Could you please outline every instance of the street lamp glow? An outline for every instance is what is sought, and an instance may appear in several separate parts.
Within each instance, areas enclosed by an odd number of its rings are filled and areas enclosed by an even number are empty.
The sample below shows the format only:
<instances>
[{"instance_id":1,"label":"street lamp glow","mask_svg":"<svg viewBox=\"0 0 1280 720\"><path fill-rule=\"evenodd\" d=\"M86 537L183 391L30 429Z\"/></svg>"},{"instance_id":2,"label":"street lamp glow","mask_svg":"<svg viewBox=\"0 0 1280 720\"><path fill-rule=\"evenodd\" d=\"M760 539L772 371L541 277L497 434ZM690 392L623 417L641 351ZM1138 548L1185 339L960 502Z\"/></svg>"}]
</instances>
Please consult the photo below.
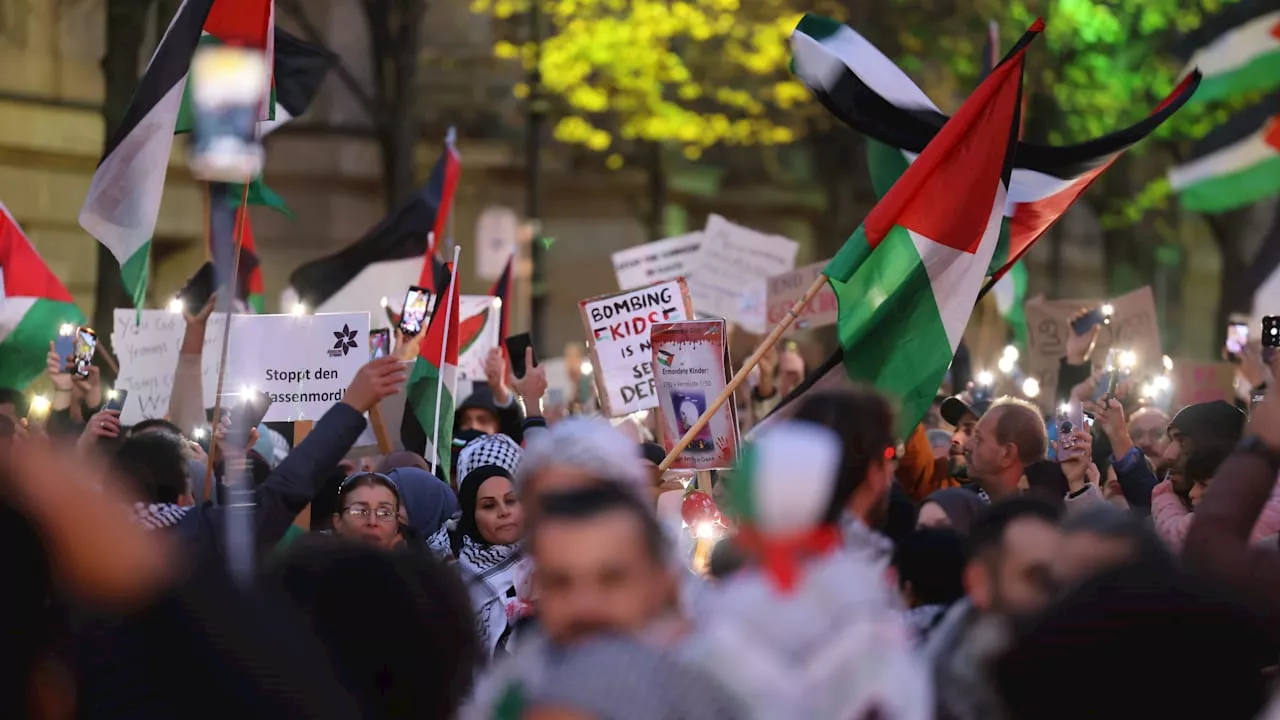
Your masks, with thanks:
<instances>
[{"instance_id":1,"label":"street lamp glow","mask_svg":"<svg viewBox=\"0 0 1280 720\"><path fill-rule=\"evenodd\" d=\"M976 381L979 386L991 386L994 382L994 377L992 373L988 371L981 371L976 376Z\"/></svg>"},{"instance_id":2,"label":"street lamp glow","mask_svg":"<svg viewBox=\"0 0 1280 720\"><path fill-rule=\"evenodd\" d=\"M167 308L170 313L181 314L184 312L184 302L178 297L173 297L168 304Z\"/></svg>"},{"instance_id":3,"label":"street lamp glow","mask_svg":"<svg viewBox=\"0 0 1280 720\"><path fill-rule=\"evenodd\" d=\"M1040 385L1037 379L1029 377L1024 380L1022 387L1023 394L1030 398L1034 398L1037 397L1040 391Z\"/></svg>"}]
</instances>

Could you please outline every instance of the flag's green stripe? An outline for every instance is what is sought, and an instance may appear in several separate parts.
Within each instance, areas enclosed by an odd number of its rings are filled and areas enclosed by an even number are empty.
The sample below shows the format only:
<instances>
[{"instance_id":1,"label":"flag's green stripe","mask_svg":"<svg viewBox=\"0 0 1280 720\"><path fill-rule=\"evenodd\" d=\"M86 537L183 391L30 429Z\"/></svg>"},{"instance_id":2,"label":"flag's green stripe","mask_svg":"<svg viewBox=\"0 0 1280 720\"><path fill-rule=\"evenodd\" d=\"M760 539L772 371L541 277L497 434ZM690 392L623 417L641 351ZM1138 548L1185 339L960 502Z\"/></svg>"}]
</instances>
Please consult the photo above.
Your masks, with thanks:
<instances>
[{"instance_id":1,"label":"flag's green stripe","mask_svg":"<svg viewBox=\"0 0 1280 720\"><path fill-rule=\"evenodd\" d=\"M901 150L879 141L867 138L866 144L867 150L868 167L873 188L877 198L883 198L892 186L910 166L910 162Z\"/></svg>"},{"instance_id":2,"label":"flag's green stripe","mask_svg":"<svg viewBox=\"0 0 1280 720\"><path fill-rule=\"evenodd\" d=\"M804 34L820 42L838 33L843 26L839 21L823 16L807 13L802 18L796 27L795 32Z\"/></svg>"},{"instance_id":3,"label":"flag's green stripe","mask_svg":"<svg viewBox=\"0 0 1280 720\"><path fill-rule=\"evenodd\" d=\"M1027 349L1028 335L1028 330L1024 307L1028 284L1028 275L1025 262L1020 260L1010 268L1009 275L1014 287L1014 294L1013 303L1006 317L1006 321L1011 325L1014 335L1015 344L1024 351Z\"/></svg>"},{"instance_id":4,"label":"flag's green stripe","mask_svg":"<svg viewBox=\"0 0 1280 720\"><path fill-rule=\"evenodd\" d=\"M833 287L836 282L847 283L853 275L871 254L871 248L863 226L859 226L853 235L845 243L824 269L823 273L833 281Z\"/></svg>"},{"instance_id":5,"label":"flag's green stripe","mask_svg":"<svg viewBox=\"0 0 1280 720\"><path fill-rule=\"evenodd\" d=\"M454 415L454 402L448 387L443 387L440 382L440 369L420 357L415 362L409 381L408 401L426 436L429 440L433 438L437 423L439 428L437 447L434 448L437 464L437 476L446 482L449 482ZM436 407L436 393L441 390L439 417L435 417Z\"/></svg>"},{"instance_id":6,"label":"flag's green stripe","mask_svg":"<svg viewBox=\"0 0 1280 720\"><path fill-rule=\"evenodd\" d=\"M247 296L247 303L253 310L257 314L265 314L265 299L262 294L254 293Z\"/></svg>"},{"instance_id":7,"label":"flag's green stripe","mask_svg":"<svg viewBox=\"0 0 1280 720\"><path fill-rule=\"evenodd\" d=\"M283 198L265 184L263 177L260 175L249 184L248 204L252 206L262 206L270 208L292 219L296 219L296 215L287 205ZM244 195L244 184L231 184L231 206L238 208Z\"/></svg>"},{"instance_id":8,"label":"flag's green stripe","mask_svg":"<svg viewBox=\"0 0 1280 720\"><path fill-rule=\"evenodd\" d=\"M1011 243L1011 238L1010 221L1007 216L1002 219L996 248L990 261L987 274L990 276L1008 263Z\"/></svg>"},{"instance_id":9,"label":"flag's green stripe","mask_svg":"<svg viewBox=\"0 0 1280 720\"><path fill-rule=\"evenodd\" d=\"M145 302L150 270L150 249L151 243L147 242L135 251L121 267L121 274L124 286L133 302L135 308L142 308Z\"/></svg>"},{"instance_id":10,"label":"flag's green stripe","mask_svg":"<svg viewBox=\"0 0 1280 720\"><path fill-rule=\"evenodd\" d=\"M837 334L842 347L845 369L851 380L870 384L898 399L900 406L897 431L904 438L927 412L953 355L929 277L908 232L896 226L872 253L843 281L828 274L839 304ZM846 247L859 244L860 229Z\"/></svg>"},{"instance_id":11,"label":"flag's green stripe","mask_svg":"<svg viewBox=\"0 0 1280 720\"><path fill-rule=\"evenodd\" d=\"M1184 189L1180 195L1180 204L1188 210L1211 213L1223 212L1246 206L1280 194L1280 153L1242 171L1209 178Z\"/></svg>"},{"instance_id":12,"label":"flag's green stripe","mask_svg":"<svg viewBox=\"0 0 1280 720\"><path fill-rule=\"evenodd\" d=\"M1258 92L1264 92L1280 86L1280 51L1272 51L1256 57L1244 66L1227 73L1204 77L1190 102L1201 103L1232 99Z\"/></svg>"},{"instance_id":13,"label":"flag's green stripe","mask_svg":"<svg viewBox=\"0 0 1280 720\"><path fill-rule=\"evenodd\" d=\"M748 522L759 520L755 485L758 468L757 457L758 449L754 443L749 443L742 449L731 480L734 491L730 496L730 503L734 516L738 519Z\"/></svg>"},{"instance_id":14,"label":"flag's green stripe","mask_svg":"<svg viewBox=\"0 0 1280 720\"><path fill-rule=\"evenodd\" d=\"M37 300L0 345L0 387L23 390L44 371L50 342L56 339L60 326L67 323L81 325L86 320L75 304L44 300Z\"/></svg>"}]
</instances>

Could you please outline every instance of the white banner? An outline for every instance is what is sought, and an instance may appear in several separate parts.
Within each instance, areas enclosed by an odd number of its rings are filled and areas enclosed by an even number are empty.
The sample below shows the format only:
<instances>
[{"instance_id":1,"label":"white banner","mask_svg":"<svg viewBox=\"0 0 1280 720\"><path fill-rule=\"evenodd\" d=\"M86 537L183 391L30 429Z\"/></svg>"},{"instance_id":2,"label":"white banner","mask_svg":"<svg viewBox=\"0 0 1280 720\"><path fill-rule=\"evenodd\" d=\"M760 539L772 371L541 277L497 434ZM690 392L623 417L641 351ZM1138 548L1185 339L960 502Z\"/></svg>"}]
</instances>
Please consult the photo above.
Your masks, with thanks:
<instances>
[{"instance_id":1,"label":"white banner","mask_svg":"<svg viewBox=\"0 0 1280 720\"><path fill-rule=\"evenodd\" d=\"M766 331L766 295L765 284L769 278L794 269L799 244L782 236L765 234L733 223L713 213L708 219L699 253L689 276L689 291L695 307L700 315L725 318L737 323L750 333L761 334Z\"/></svg>"},{"instance_id":2,"label":"white banner","mask_svg":"<svg viewBox=\"0 0 1280 720\"><path fill-rule=\"evenodd\" d=\"M612 254L611 258L620 290L626 291L682 277L688 277L691 266L695 263L702 241L702 232L696 232L631 247Z\"/></svg>"},{"instance_id":3,"label":"white banner","mask_svg":"<svg viewBox=\"0 0 1280 720\"><path fill-rule=\"evenodd\" d=\"M333 405L340 401L345 390L361 367L369 361L369 313L336 313L315 315L236 315L231 322L230 348L223 392L231 396L246 387L264 391L272 397L273 403L264 421L317 420ZM224 397L224 405L235 403L233 397Z\"/></svg>"},{"instance_id":4,"label":"white banner","mask_svg":"<svg viewBox=\"0 0 1280 720\"><path fill-rule=\"evenodd\" d=\"M475 296L466 295L460 296L459 349L459 379L473 381L485 380L484 362L489 352L500 345L501 305L498 298L491 296Z\"/></svg>"},{"instance_id":5,"label":"white banner","mask_svg":"<svg viewBox=\"0 0 1280 720\"><path fill-rule=\"evenodd\" d=\"M185 331L185 323L182 315L159 309L136 310L132 309L115 309L113 316L113 330L111 336L111 349L118 360L120 370L115 387L129 391L121 416L122 425L132 425L146 419L161 418L167 416L175 371ZM214 314L209 318L206 330L202 367L204 407L212 407L214 403L222 337L226 315Z\"/></svg>"}]
</instances>

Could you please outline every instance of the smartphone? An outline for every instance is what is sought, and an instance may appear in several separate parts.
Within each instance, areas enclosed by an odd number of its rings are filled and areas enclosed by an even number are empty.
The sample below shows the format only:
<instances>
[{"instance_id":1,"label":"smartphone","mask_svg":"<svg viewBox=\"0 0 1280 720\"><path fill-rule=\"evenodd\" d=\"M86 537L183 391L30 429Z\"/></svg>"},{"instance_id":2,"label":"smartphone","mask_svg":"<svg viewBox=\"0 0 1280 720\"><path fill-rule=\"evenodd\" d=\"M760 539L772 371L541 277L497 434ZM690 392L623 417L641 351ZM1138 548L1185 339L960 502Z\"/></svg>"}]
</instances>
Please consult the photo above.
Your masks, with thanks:
<instances>
[{"instance_id":1,"label":"smartphone","mask_svg":"<svg viewBox=\"0 0 1280 720\"><path fill-rule=\"evenodd\" d=\"M269 91L270 64L263 50L229 45L206 44L200 47L191 59L187 85L194 112L194 120L189 146L189 164L196 179L213 182L247 182L261 173L264 161L264 150L256 134L259 114Z\"/></svg>"},{"instance_id":2,"label":"smartphone","mask_svg":"<svg viewBox=\"0 0 1280 720\"><path fill-rule=\"evenodd\" d=\"M1107 322L1107 316L1102 314L1102 308L1095 308L1087 313L1071 321L1071 331L1077 335L1083 335L1098 326Z\"/></svg>"},{"instance_id":3,"label":"smartphone","mask_svg":"<svg viewBox=\"0 0 1280 720\"><path fill-rule=\"evenodd\" d=\"M108 392L108 401L105 407L108 410L122 411L128 396L128 389L114 389Z\"/></svg>"},{"instance_id":4,"label":"smartphone","mask_svg":"<svg viewBox=\"0 0 1280 720\"><path fill-rule=\"evenodd\" d=\"M426 289L418 286L410 286L406 293L399 328L406 336L415 336L422 332L427 317L430 294Z\"/></svg>"},{"instance_id":5,"label":"smartphone","mask_svg":"<svg viewBox=\"0 0 1280 720\"><path fill-rule=\"evenodd\" d=\"M1056 460L1061 461L1073 457L1075 453L1075 442L1071 435L1072 433L1086 428L1082 405L1077 402L1067 402L1060 407L1058 417L1058 428L1059 450Z\"/></svg>"},{"instance_id":6,"label":"smartphone","mask_svg":"<svg viewBox=\"0 0 1280 720\"><path fill-rule=\"evenodd\" d=\"M88 377L93 358L96 350L97 334L92 328L81 326L76 331L74 352L72 360L73 366L71 371L80 377Z\"/></svg>"},{"instance_id":7,"label":"smartphone","mask_svg":"<svg viewBox=\"0 0 1280 720\"><path fill-rule=\"evenodd\" d=\"M526 349L533 348L531 334L527 332L508 337L505 342L513 374L517 379L523 378L527 371L526 362ZM537 364L536 353L533 358L535 367Z\"/></svg>"},{"instance_id":8,"label":"smartphone","mask_svg":"<svg viewBox=\"0 0 1280 720\"><path fill-rule=\"evenodd\" d=\"M59 356L63 372L70 372L76 343L76 325L63 323L60 327L58 335L54 342L54 352Z\"/></svg>"},{"instance_id":9,"label":"smartphone","mask_svg":"<svg viewBox=\"0 0 1280 720\"><path fill-rule=\"evenodd\" d=\"M258 390L249 390L241 393L239 402L231 410L231 425L230 432L232 436L241 435L256 427L262 422L272 403L270 396L265 392Z\"/></svg>"},{"instance_id":10,"label":"smartphone","mask_svg":"<svg viewBox=\"0 0 1280 720\"><path fill-rule=\"evenodd\" d=\"M370 333L369 341L370 347L370 359L375 360L389 355L391 350L391 345L390 330L386 328L371 330Z\"/></svg>"},{"instance_id":11,"label":"smartphone","mask_svg":"<svg viewBox=\"0 0 1280 720\"><path fill-rule=\"evenodd\" d=\"M207 305L215 290L215 271L213 262L205 262L187 282L177 295L188 313L197 314Z\"/></svg>"}]
</instances>

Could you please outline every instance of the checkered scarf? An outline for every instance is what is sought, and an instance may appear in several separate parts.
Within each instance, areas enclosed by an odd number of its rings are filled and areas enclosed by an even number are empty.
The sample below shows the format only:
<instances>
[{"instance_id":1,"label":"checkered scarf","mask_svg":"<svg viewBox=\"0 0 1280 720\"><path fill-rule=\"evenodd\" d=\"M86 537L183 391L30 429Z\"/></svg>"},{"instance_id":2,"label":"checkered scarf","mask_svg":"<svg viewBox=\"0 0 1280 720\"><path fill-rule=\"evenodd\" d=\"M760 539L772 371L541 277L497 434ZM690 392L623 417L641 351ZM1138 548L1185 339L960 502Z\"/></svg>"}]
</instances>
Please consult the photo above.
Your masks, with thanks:
<instances>
[{"instance_id":1,"label":"checkered scarf","mask_svg":"<svg viewBox=\"0 0 1280 720\"><path fill-rule=\"evenodd\" d=\"M521 461L522 450L518 444L507 435L493 434L479 437L469 442L460 450L457 464L456 477L463 480L472 471L482 466L493 465L505 468L513 477Z\"/></svg>"},{"instance_id":2,"label":"checkered scarf","mask_svg":"<svg viewBox=\"0 0 1280 720\"><path fill-rule=\"evenodd\" d=\"M148 530L157 530L175 526L183 518L190 508L168 503L148 504L139 502L134 504L133 511L134 520Z\"/></svg>"}]
</instances>

